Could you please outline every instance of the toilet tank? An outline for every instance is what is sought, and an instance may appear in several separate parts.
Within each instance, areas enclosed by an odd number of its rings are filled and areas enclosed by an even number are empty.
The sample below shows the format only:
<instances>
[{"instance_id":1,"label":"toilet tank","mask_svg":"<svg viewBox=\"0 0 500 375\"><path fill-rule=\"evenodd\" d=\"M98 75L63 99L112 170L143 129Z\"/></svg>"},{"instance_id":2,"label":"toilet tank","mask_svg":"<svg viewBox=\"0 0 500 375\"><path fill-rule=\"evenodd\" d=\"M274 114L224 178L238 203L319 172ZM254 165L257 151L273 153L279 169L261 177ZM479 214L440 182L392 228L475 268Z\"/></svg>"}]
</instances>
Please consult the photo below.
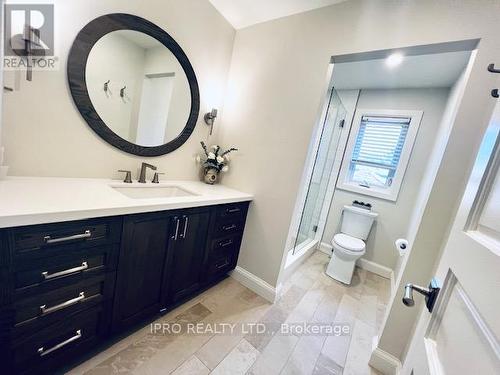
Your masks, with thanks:
<instances>
[{"instance_id":1,"label":"toilet tank","mask_svg":"<svg viewBox=\"0 0 500 375\"><path fill-rule=\"evenodd\" d=\"M346 205L343 210L342 222L341 227L341 233L342 233L364 240L366 240L370 232L372 225L378 214L365 209L360 208Z\"/></svg>"}]
</instances>

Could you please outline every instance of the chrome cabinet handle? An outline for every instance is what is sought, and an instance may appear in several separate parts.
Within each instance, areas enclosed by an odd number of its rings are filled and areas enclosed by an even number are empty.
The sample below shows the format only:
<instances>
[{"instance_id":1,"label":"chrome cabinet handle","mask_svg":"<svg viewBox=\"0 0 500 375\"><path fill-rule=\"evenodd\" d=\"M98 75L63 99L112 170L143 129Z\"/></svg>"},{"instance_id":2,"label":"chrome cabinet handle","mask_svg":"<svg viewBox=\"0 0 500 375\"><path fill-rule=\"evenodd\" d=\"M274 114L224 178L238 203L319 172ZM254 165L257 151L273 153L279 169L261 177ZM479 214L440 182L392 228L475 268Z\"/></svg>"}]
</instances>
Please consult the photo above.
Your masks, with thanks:
<instances>
[{"instance_id":1,"label":"chrome cabinet handle","mask_svg":"<svg viewBox=\"0 0 500 375\"><path fill-rule=\"evenodd\" d=\"M69 300L57 305L48 308L44 305L40 306L40 309L41 315L45 315L74 305L85 299L85 295L84 292L80 292L78 297Z\"/></svg>"},{"instance_id":2,"label":"chrome cabinet handle","mask_svg":"<svg viewBox=\"0 0 500 375\"><path fill-rule=\"evenodd\" d=\"M73 235L65 237L55 238L51 238L51 236L49 235L44 237L44 242L47 244L51 244L58 243L75 240L89 238L91 237L91 231L87 229L84 233L80 234Z\"/></svg>"},{"instance_id":3,"label":"chrome cabinet handle","mask_svg":"<svg viewBox=\"0 0 500 375\"><path fill-rule=\"evenodd\" d=\"M76 267L62 271L51 274L50 274L46 271L42 272L41 275L43 276L44 280L49 280L55 278L69 275L74 273L81 272L87 269L88 269L88 262L84 261L81 266Z\"/></svg>"},{"instance_id":4,"label":"chrome cabinet handle","mask_svg":"<svg viewBox=\"0 0 500 375\"><path fill-rule=\"evenodd\" d=\"M183 231L182 238L185 238L186 236L188 225L189 220L188 216L183 217L185 218L184 227Z\"/></svg>"},{"instance_id":5,"label":"chrome cabinet handle","mask_svg":"<svg viewBox=\"0 0 500 375\"><path fill-rule=\"evenodd\" d=\"M234 243L233 242L232 240L229 240L225 242L220 242L219 245L221 247L225 247L230 245Z\"/></svg>"},{"instance_id":6,"label":"chrome cabinet handle","mask_svg":"<svg viewBox=\"0 0 500 375\"><path fill-rule=\"evenodd\" d=\"M49 349L45 350L43 346L39 348L38 349L37 351L40 356L41 357L42 357L51 353L75 341L80 339L82 336L82 330L80 329L78 330L77 330L75 335L68 339L54 346Z\"/></svg>"},{"instance_id":7,"label":"chrome cabinet handle","mask_svg":"<svg viewBox=\"0 0 500 375\"><path fill-rule=\"evenodd\" d=\"M237 225L235 224L233 224L229 226L223 226L222 229L226 231L227 231L237 228Z\"/></svg>"},{"instance_id":8,"label":"chrome cabinet handle","mask_svg":"<svg viewBox=\"0 0 500 375\"><path fill-rule=\"evenodd\" d=\"M180 220L178 218L174 218L175 221L176 219L176 226L175 233L172 238L173 240L177 240L178 238L179 228L180 224Z\"/></svg>"},{"instance_id":9,"label":"chrome cabinet handle","mask_svg":"<svg viewBox=\"0 0 500 375\"><path fill-rule=\"evenodd\" d=\"M215 268L220 269L228 265L229 265L229 260L227 260L222 264L217 266L217 267Z\"/></svg>"},{"instance_id":10,"label":"chrome cabinet handle","mask_svg":"<svg viewBox=\"0 0 500 375\"><path fill-rule=\"evenodd\" d=\"M226 212L229 213L233 213L240 212L240 208L234 208L232 209L227 209Z\"/></svg>"}]
</instances>

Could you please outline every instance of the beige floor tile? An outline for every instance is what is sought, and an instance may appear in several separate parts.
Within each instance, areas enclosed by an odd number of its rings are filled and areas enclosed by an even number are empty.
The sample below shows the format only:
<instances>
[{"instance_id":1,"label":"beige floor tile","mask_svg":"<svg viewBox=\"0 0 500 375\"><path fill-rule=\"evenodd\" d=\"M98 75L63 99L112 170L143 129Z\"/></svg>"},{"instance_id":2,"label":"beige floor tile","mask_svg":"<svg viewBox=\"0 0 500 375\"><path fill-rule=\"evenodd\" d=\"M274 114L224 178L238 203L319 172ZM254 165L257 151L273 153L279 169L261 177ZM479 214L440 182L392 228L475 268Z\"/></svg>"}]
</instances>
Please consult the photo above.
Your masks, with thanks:
<instances>
[{"instance_id":1,"label":"beige floor tile","mask_svg":"<svg viewBox=\"0 0 500 375\"><path fill-rule=\"evenodd\" d=\"M279 374L293 351L299 339L297 336L291 335L284 335L278 334L273 336L271 340L261 353L249 371L249 374L258 375L268 375Z\"/></svg>"},{"instance_id":2,"label":"beige floor tile","mask_svg":"<svg viewBox=\"0 0 500 375\"><path fill-rule=\"evenodd\" d=\"M242 340L243 336L241 335L236 335L234 336L230 335L224 336L216 335L210 339L207 343L196 352L196 356L211 370L217 367L217 366L238 343Z\"/></svg>"},{"instance_id":3,"label":"beige floor tile","mask_svg":"<svg viewBox=\"0 0 500 375\"><path fill-rule=\"evenodd\" d=\"M375 328L361 320L356 320L353 329L351 341L344 368L344 375L370 375L371 369L368 364L372 351L373 337L375 333Z\"/></svg>"},{"instance_id":4,"label":"beige floor tile","mask_svg":"<svg viewBox=\"0 0 500 375\"><path fill-rule=\"evenodd\" d=\"M257 358L260 353L249 343L243 338L238 344L223 360L212 372L213 375L245 375Z\"/></svg>"},{"instance_id":5,"label":"beige floor tile","mask_svg":"<svg viewBox=\"0 0 500 375\"><path fill-rule=\"evenodd\" d=\"M147 375L168 374L173 371L187 360L200 348L209 340L211 336L205 335L184 335L179 337L168 345L155 353L155 354L146 361L142 362L134 371L134 373Z\"/></svg>"},{"instance_id":6,"label":"beige floor tile","mask_svg":"<svg viewBox=\"0 0 500 375\"><path fill-rule=\"evenodd\" d=\"M376 328L377 324L377 296L364 295L360 297L360 302L357 315L357 319L361 320L366 323L375 328Z\"/></svg>"},{"instance_id":7,"label":"beige floor tile","mask_svg":"<svg viewBox=\"0 0 500 375\"><path fill-rule=\"evenodd\" d=\"M326 339L322 350L322 354L328 357L340 366L344 366L349 348L351 337L350 335L341 335L339 336L330 336ZM342 298L335 317L335 323L338 324L350 326L351 335L354 324L359 308L360 302L346 293Z\"/></svg>"},{"instance_id":8,"label":"beige floor tile","mask_svg":"<svg viewBox=\"0 0 500 375\"><path fill-rule=\"evenodd\" d=\"M210 373L210 371L196 356L192 356L175 370L172 374L175 375L206 375Z\"/></svg>"},{"instance_id":9,"label":"beige floor tile","mask_svg":"<svg viewBox=\"0 0 500 375\"><path fill-rule=\"evenodd\" d=\"M320 355L315 365L314 369L312 373L314 375L342 375L343 368L335 362L328 357L323 355Z\"/></svg>"},{"instance_id":10,"label":"beige floor tile","mask_svg":"<svg viewBox=\"0 0 500 375\"><path fill-rule=\"evenodd\" d=\"M116 373L127 373L151 375L164 374L206 374L210 372L222 374L298 374L303 375L335 374L376 375L368 365L372 342L383 321L390 292L390 281L356 267L352 285L347 286L334 280L323 273L330 257L317 251L306 260L283 286L283 295L277 303L271 304L233 279L228 278L162 317L156 322L205 323L263 323L272 331L269 335L243 333L236 330L235 334L173 335L150 334L149 324L71 371L72 375L87 373L95 375L104 375ZM344 323L350 326L352 334L344 336L308 336L276 334L283 322L292 323Z\"/></svg>"},{"instance_id":11,"label":"beige floor tile","mask_svg":"<svg viewBox=\"0 0 500 375\"><path fill-rule=\"evenodd\" d=\"M315 368L315 364L321 352L322 347L327 336L302 336L295 347L281 373L285 375L298 375L311 374Z\"/></svg>"}]
</instances>

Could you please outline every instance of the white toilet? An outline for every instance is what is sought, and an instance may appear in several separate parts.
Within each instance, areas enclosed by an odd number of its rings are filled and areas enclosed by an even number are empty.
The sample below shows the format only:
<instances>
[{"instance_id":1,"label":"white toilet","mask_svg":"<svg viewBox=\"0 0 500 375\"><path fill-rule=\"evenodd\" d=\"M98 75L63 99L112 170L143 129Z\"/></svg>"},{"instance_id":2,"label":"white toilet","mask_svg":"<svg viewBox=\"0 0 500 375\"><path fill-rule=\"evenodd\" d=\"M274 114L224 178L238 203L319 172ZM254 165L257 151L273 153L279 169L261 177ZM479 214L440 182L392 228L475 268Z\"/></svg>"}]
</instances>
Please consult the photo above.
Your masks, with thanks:
<instances>
[{"instance_id":1,"label":"white toilet","mask_svg":"<svg viewBox=\"0 0 500 375\"><path fill-rule=\"evenodd\" d=\"M326 271L327 275L345 284L350 284L352 277L356 260L365 254L365 242L370 232L373 223L378 214L370 211L369 209L365 209L352 206L344 206L341 227L341 233L336 234L332 240L333 252Z\"/></svg>"}]
</instances>

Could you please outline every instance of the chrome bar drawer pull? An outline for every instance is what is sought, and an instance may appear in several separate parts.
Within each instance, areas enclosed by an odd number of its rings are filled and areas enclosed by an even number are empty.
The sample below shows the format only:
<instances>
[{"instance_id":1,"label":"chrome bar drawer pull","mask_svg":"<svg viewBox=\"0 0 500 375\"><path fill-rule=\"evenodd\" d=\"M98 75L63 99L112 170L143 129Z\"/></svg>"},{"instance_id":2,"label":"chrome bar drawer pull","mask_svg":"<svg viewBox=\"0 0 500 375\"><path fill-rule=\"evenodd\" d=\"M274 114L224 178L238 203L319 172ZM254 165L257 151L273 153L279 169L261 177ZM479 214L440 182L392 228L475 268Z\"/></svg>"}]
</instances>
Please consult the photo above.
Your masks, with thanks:
<instances>
[{"instance_id":1,"label":"chrome bar drawer pull","mask_svg":"<svg viewBox=\"0 0 500 375\"><path fill-rule=\"evenodd\" d=\"M186 238L187 229L188 227L189 217L185 216L184 228L183 231L182 238Z\"/></svg>"},{"instance_id":2,"label":"chrome bar drawer pull","mask_svg":"<svg viewBox=\"0 0 500 375\"><path fill-rule=\"evenodd\" d=\"M84 233L80 234L73 235L65 237L53 238L52 239L50 235L44 237L44 240L46 244L52 244L81 239L91 238L91 231L87 229Z\"/></svg>"},{"instance_id":3,"label":"chrome bar drawer pull","mask_svg":"<svg viewBox=\"0 0 500 375\"><path fill-rule=\"evenodd\" d=\"M216 266L217 270L229 265L230 261L229 263L229 260L224 260L226 261L222 264Z\"/></svg>"},{"instance_id":4,"label":"chrome bar drawer pull","mask_svg":"<svg viewBox=\"0 0 500 375\"><path fill-rule=\"evenodd\" d=\"M225 242L220 242L219 245L221 247L225 247L230 245L234 243L233 242L232 240L229 240Z\"/></svg>"},{"instance_id":5,"label":"chrome bar drawer pull","mask_svg":"<svg viewBox=\"0 0 500 375\"><path fill-rule=\"evenodd\" d=\"M226 209L226 211L228 214L240 212L240 208L235 208L231 209Z\"/></svg>"},{"instance_id":6,"label":"chrome bar drawer pull","mask_svg":"<svg viewBox=\"0 0 500 375\"><path fill-rule=\"evenodd\" d=\"M88 269L88 263L83 261L81 266L80 266L69 269L51 274L50 274L46 271L45 271L41 273L44 279L44 280L48 280L59 277L65 276L79 272L81 272L87 269Z\"/></svg>"},{"instance_id":7,"label":"chrome bar drawer pull","mask_svg":"<svg viewBox=\"0 0 500 375\"><path fill-rule=\"evenodd\" d=\"M49 349L45 350L44 347L40 347L37 351L39 353L40 357L42 357L51 353L75 341L79 340L82 336L82 330L80 329L81 330L77 330L75 335L68 339L56 345Z\"/></svg>"},{"instance_id":8,"label":"chrome bar drawer pull","mask_svg":"<svg viewBox=\"0 0 500 375\"><path fill-rule=\"evenodd\" d=\"M48 308L44 305L40 306L40 309L41 315L45 315L74 305L85 299L85 295L84 292L80 292L78 297L69 300L57 305Z\"/></svg>"},{"instance_id":9,"label":"chrome bar drawer pull","mask_svg":"<svg viewBox=\"0 0 500 375\"><path fill-rule=\"evenodd\" d=\"M227 231L237 228L237 225L235 224L233 224L229 226L223 226L223 230Z\"/></svg>"}]
</instances>

